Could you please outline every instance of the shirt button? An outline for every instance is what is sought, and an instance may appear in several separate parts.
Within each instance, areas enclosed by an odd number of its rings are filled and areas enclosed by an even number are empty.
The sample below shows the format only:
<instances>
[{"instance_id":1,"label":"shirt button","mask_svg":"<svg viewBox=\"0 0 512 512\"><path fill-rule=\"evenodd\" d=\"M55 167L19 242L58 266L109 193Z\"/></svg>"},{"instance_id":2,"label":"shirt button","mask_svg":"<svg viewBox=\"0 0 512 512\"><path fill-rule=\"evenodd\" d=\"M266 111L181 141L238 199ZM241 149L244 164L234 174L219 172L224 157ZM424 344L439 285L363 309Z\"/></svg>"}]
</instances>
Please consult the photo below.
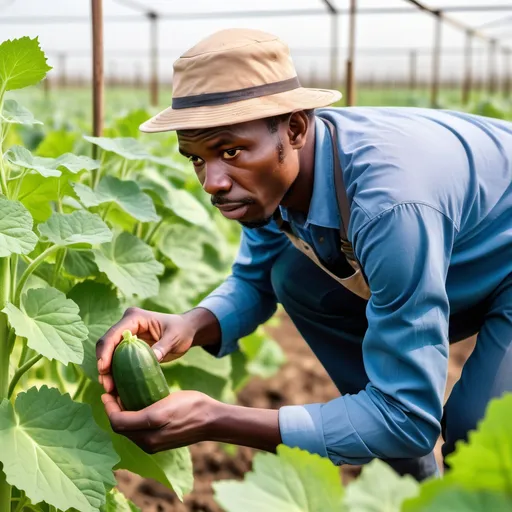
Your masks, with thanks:
<instances>
[{"instance_id":1,"label":"shirt button","mask_svg":"<svg viewBox=\"0 0 512 512\"><path fill-rule=\"evenodd\" d=\"M322 236L320 237L319 238L319 242L322 243L324 242L324 237Z\"/></svg>"}]
</instances>

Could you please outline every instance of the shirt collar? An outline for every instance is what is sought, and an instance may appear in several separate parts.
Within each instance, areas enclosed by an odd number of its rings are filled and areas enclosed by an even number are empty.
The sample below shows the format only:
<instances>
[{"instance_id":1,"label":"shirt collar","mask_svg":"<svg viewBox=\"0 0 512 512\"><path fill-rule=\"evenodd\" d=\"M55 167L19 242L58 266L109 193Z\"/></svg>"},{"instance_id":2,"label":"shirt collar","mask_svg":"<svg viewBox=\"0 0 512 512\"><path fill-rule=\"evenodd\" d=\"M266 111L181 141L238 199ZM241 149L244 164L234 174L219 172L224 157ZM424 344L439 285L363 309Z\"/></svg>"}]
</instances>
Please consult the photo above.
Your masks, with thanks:
<instances>
[{"instance_id":1,"label":"shirt collar","mask_svg":"<svg viewBox=\"0 0 512 512\"><path fill-rule=\"evenodd\" d=\"M303 227L306 228L311 224L318 226L329 228L338 229L340 225L340 221L334 183L332 144L331 137L325 124L321 119L315 116L315 146L314 179L312 196L306 221ZM283 220L290 222L296 219L286 208L279 206Z\"/></svg>"}]
</instances>

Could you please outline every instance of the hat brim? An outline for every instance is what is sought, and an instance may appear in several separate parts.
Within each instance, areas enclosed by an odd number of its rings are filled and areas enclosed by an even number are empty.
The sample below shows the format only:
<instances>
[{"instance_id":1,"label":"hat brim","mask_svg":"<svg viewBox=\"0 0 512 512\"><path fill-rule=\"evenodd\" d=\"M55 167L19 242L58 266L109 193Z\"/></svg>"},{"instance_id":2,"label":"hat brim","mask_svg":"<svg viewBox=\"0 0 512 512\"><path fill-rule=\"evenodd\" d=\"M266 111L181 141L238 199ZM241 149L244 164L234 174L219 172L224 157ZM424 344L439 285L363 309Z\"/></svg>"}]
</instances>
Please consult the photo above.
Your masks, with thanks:
<instances>
[{"instance_id":1,"label":"hat brim","mask_svg":"<svg viewBox=\"0 0 512 512\"><path fill-rule=\"evenodd\" d=\"M139 129L143 132L152 133L179 130L207 128L235 124L292 112L296 110L303 110L326 107L340 100L342 95L339 91L322 89L305 88L301 87L290 91L216 106L207 106L179 109L167 108L140 125Z\"/></svg>"}]
</instances>

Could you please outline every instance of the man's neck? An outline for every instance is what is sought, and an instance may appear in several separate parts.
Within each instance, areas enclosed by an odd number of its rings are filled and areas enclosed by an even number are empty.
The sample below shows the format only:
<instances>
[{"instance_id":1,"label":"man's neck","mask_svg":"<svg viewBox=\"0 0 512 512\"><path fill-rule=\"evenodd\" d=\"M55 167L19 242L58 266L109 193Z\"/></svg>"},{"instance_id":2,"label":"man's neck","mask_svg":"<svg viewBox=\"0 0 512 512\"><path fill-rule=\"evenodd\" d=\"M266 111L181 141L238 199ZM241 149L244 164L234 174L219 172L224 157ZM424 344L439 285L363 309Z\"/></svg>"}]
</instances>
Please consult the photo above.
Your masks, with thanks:
<instances>
[{"instance_id":1,"label":"man's neck","mask_svg":"<svg viewBox=\"0 0 512 512\"><path fill-rule=\"evenodd\" d=\"M314 116L308 130L306 143L300 151L299 160L299 172L296 179L282 200L281 205L288 209L308 213L313 190L314 176L315 148L315 120Z\"/></svg>"}]
</instances>

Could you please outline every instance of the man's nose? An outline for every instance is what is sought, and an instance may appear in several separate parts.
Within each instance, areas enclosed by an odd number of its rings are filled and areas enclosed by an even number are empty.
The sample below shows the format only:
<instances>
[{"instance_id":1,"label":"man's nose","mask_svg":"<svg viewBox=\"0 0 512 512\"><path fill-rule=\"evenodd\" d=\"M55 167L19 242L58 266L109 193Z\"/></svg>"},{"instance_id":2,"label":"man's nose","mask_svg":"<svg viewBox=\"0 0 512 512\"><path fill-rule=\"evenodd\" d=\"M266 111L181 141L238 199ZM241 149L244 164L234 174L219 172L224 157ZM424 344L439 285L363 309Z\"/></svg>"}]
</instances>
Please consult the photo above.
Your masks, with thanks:
<instances>
[{"instance_id":1,"label":"man's nose","mask_svg":"<svg viewBox=\"0 0 512 512\"><path fill-rule=\"evenodd\" d=\"M206 165L205 178L202 187L209 195L215 195L222 192L228 192L232 186L232 182L222 166L216 163L209 163Z\"/></svg>"}]
</instances>

